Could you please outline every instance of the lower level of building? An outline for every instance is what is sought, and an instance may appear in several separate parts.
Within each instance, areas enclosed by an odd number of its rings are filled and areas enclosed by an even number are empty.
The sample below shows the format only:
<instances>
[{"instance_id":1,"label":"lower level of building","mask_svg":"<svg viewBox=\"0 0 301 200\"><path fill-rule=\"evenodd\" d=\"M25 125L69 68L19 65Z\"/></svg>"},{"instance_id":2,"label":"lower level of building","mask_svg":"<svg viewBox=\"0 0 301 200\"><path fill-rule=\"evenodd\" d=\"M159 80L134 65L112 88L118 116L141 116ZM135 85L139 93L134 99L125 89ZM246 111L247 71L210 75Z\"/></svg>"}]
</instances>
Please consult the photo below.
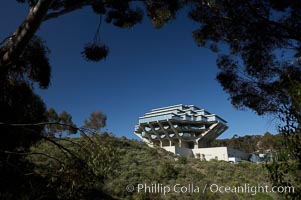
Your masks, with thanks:
<instances>
[{"instance_id":1,"label":"lower level of building","mask_svg":"<svg viewBox=\"0 0 301 200\"><path fill-rule=\"evenodd\" d=\"M200 148L196 148L192 149L184 147L174 146L165 146L164 149L177 155L192 157L205 161L208 161L213 159L218 160L222 160L235 163L240 161L243 160L248 160L249 158L249 154L244 152L227 147L218 147Z\"/></svg>"}]
</instances>

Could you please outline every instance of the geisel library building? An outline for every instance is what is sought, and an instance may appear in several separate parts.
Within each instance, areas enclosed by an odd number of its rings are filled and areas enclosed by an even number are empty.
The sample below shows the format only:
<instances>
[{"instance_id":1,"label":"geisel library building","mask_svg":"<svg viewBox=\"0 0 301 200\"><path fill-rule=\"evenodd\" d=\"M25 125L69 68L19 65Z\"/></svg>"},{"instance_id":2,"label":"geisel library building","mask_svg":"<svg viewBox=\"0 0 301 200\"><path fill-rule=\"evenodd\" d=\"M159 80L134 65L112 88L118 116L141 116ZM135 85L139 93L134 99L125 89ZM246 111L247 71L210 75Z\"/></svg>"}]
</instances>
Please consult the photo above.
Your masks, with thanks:
<instances>
[{"instance_id":1,"label":"geisel library building","mask_svg":"<svg viewBox=\"0 0 301 200\"><path fill-rule=\"evenodd\" d=\"M203 160L209 160L214 159L235 162L242 160L247 160L249 155L246 153L226 147L210 147L210 143L223 133L228 127L227 122L216 114L212 114L203 109L200 109L193 105L186 105L181 104L177 105L154 109L139 118L139 122L135 128L135 134L152 147L157 146L164 148L166 150L178 155L194 157Z\"/></svg>"}]
</instances>

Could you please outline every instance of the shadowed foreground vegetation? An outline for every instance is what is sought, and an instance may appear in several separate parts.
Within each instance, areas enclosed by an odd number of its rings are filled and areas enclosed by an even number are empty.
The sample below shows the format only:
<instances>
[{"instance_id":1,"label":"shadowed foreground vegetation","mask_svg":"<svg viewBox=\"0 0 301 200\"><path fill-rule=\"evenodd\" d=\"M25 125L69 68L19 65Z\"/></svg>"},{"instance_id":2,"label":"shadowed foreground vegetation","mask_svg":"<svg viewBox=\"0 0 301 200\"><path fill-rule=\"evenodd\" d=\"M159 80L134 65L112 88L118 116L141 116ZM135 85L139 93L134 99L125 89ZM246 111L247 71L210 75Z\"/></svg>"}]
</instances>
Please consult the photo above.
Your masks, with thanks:
<instances>
[{"instance_id":1,"label":"shadowed foreground vegetation","mask_svg":"<svg viewBox=\"0 0 301 200\"><path fill-rule=\"evenodd\" d=\"M98 135L90 136L90 139L99 142L92 152L85 150L85 144L88 138L83 138L69 139L57 141L69 149L78 153L79 157L85 157L86 162L90 166L91 172L78 170L79 164L75 159L69 160L67 154L48 142L40 142L36 147L32 148L32 152L38 152L47 154L52 157L47 157L43 155L31 155L27 157L35 164L35 173L44 175L48 180L48 186L55 188L54 194L60 194L55 198L75 198L83 196L89 199L200 199L277 199L277 195L270 193L257 193L255 196L250 193L241 193L237 194L233 193L225 194L210 192L209 187L212 184L217 184L221 186L241 186L248 183L250 186L265 185L272 186L266 181L269 180L267 172L263 165L244 162L237 164L231 164L224 161L208 161L202 162L196 159L176 156L162 149L151 148L141 142L124 138L118 138L106 133ZM153 193L137 192L137 184L145 184L149 186L153 184L162 184L162 186L174 186L176 183L187 187L193 184L194 188L199 187L199 192L191 192L181 193L171 192L164 195L161 193ZM126 192L126 185L133 184L136 188L134 192ZM65 164L61 165L56 159L62 160ZM206 183L208 187L203 194L203 189ZM95 154L97 151L99 155Z\"/></svg>"}]
</instances>

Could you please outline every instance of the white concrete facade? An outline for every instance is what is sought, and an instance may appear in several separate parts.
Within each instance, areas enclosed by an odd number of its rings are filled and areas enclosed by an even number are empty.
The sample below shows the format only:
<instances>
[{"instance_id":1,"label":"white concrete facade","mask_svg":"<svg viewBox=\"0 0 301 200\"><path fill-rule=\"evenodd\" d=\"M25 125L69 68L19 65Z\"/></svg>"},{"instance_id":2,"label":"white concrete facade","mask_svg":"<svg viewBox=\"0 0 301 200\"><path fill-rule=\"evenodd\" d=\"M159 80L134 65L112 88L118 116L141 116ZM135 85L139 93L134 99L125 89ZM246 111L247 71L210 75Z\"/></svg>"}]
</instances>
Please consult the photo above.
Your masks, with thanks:
<instances>
[{"instance_id":1,"label":"white concrete facade","mask_svg":"<svg viewBox=\"0 0 301 200\"><path fill-rule=\"evenodd\" d=\"M170 147L163 147L164 149L177 155L192 157L199 159L203 161L207 161L215 159L216 160L222 160L231 162L235 163L240 161L243 160L248 160L249 156L249 154L233 149L226 147L211 147L207 148L189 149L184 147L172 146Z\"/></svg>"}]
</instances>

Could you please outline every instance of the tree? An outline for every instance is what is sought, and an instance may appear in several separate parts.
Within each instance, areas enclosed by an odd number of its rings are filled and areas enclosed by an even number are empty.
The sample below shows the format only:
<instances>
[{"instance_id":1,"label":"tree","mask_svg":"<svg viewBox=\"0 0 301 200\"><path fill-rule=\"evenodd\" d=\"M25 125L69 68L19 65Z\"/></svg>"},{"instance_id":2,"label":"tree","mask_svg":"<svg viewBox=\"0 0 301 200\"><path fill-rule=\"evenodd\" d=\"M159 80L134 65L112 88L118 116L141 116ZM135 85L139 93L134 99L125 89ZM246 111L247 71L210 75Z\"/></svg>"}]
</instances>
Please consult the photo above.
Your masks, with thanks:
<instances>
[{"instance_id":1,"label":"tree","mask_svg":"<svg viewBox=\"0 0 301 200\"><path fill-rule=\"evenodd\" d=\"M0 50L0 74L3 76L7 76L14 69L17 64L16 62L24 52L25 48L31 41L39 27L44 21L59 17L65 14L69 13L87 6L91 6L93 10L97 15L104 16L106 23L111 23L115 26L129 28L142 21L143 15L142 8L136 7L132 4L136 2L135 0L82 0L84 1L75 0L17 0L17 2L29 4L29 11L27 17L19 27L12 35L8 37L6 42ZM153 20L155 27L160 27L174 16L177 11L185 1L173 1L151 0L149 1L142 1L146 7L147 15ZM98 61L106 57L108 53L108 47L100 42L99 33L100 29L99 25L92 43L86 44L82 53L85 58L90 61ZM102 17L100 17L100 24L102 23Z\"/></svg>"},{"instance_id":2,"label":"tree","mask_svg":"<svg viewBox=\"0 0 301 200\"><path fill-rule=\"evenodd\" d=\"M51 136L54 137L57 135L60 137L62 137L63 133L69 134L73 134L77 133L77 129L76 125L72 122L72 116L68 113L65 111L58 115L56 111L52 108L49 108L47 112L47 118L48 118L47 122L49 122L49 123L45 125L45 133L47 136Z\"/></svg>"},{"instance_id":3,"label":"tree","mask_svg":"<svg viewBox=\"0 0 301 200\"><path fill-rule=\"evenodd\" d=\"M114 149L96 148L97 144L90 145L88 154L80 154L87 148L80 148L77 155L56 141L55 135L62 136L63 131L73 132L78 129L72 122L71 117L68 113L64 112L59 115L51 108L48 112L40 97L33 92L33 84L39 84L40 88L47 89L50 83L51 69L48 58L49 50L44 41L34 34L43 22L82 8L86 6L91 6L94 12L100 16L100 22L93 41L85 45L82 56L89 61L98 61L105 58L108 54L109 50L107 46L100 42L99 33L103 15L105 17L105 21L119 27L131 27L142 20L142 10L132 5L133 0L54 0L16 0L20 3L26 3L29 7L28 16L14 33L1 42L0 47L0 104L1 108L0 117L1 143L0 150L0 176L7 181L1 181L0 198L11 199L18 199L28 197L28 191L33 191L34 183L43 182L47 185L42 175L34 176L26 176L31 173L34 165L25 159L30 146L43 139L48 141L58 147L64 154L68 154L69 162L79 164L73 168L76 175L83 175L77 170L88 166L88 172L95 170L99 175L103 173L96 170L103 170L107 172L113 169L111 165L106 166L106 162L101 162L101 159L108 159L113 162L117 157L114 153ZM174 15L177 8L177 1L146 1L145 5L156 26L160 26ZM98 112L91 115L90 119L85 122L86 127L81 129L84 137L84 131L95 132L104 127L106 118L102 113ZM69 173L66 174L58 174L70 179L67 185L75 181ZM34 193L27 198L42 197ZM94 140L87 135L86 139L91 142ZM44 152L32 152L44 156ZM155 8L160 8L160 12L156 12ZM89 156L82 159L82 155ZM52 197L52 192L47 193Z\"/></svg>"},{"instance_id":4,"label":"tree","mask_svg":"<svg viewBox=\"0 0 301 200\"><path fill-rule=\"evenodd\" d=\"M84 125L83 127L91 130L95 133L101 132L99 131L106 126L106 123L107 117L100 111L97 112L92 112L90 115L89 119L85 119L84 121Z\"/></svg>"},{"instance_id":5,"label":"tree","mask_svg":"<svg viewBox=\"0 0 301 200\"><path fill-rule=\"evenodd\" d=\"M199 23L200 23L200 28L194 31L193 35L198 45L210 47L213 51L217 51L220 43L226 44L228 50L228 54L220 54L217 63L220 71L216 78L220 83L225 91L229 93L232 104L241 109L248 108L260 115L267 114L274 114L282 119L283 125L279 130L285 137L283 149L285 150L275 158L270 169L272 181L278 185L292 185L296 187L295 194L291 194L292 198L300 199L300 176L293 175L300 173L301 169L300 148L301 141L300 132L300 124L301 120L300 113L300 96L301 72L300 68L301 42L300 34L301 20L301 1L251 0L242 1L234 0L223 0L217 1L205 0L203 1L195 1L195 6L190 13L190 18Z\"/></svg>"},{"instance_id":6,"label":"tree","mask_svg":"<svg viewBox=\"0 0 301 200\"><path fill-rule=\"evenodd\" d=\"M289 80L300 82L300 70L299 66L300 46L300 36L301 18L299 14L301 9L301 5L299 1L286 1L288 2L269 0L259 1L255 0L241 1L229 1L227 0L215 1L196 1L195 7L190 13L190 17L195 21L200 23L200 28L194 31L193 35L198 45L211 47L212 50L218 51L218 45L220 42L226 44L229 50L229 54L221 54L216 62L221 71L217 77L222 86L230 95L232 104L239 108L249 108L257 112L259 115L278 112L281 105L292 105L292 100L289 91Z\"/></svg>"}]
</instances>

